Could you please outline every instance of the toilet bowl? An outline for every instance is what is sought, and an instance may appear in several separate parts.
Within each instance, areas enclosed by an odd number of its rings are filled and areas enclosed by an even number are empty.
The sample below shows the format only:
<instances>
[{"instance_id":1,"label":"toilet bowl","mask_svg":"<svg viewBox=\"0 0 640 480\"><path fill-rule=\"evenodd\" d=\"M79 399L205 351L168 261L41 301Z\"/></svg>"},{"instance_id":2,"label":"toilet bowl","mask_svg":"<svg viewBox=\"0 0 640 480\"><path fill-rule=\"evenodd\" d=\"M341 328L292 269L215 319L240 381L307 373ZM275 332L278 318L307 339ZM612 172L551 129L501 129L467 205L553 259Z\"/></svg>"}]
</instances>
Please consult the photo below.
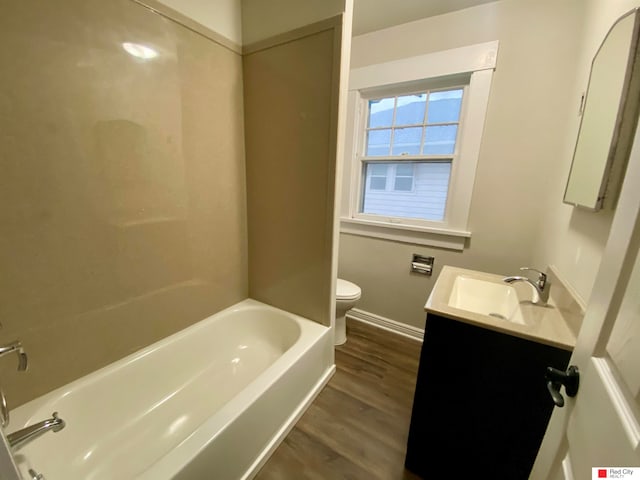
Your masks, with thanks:
<instances>
[{"instance_id":1,"label":"toilet bowl","mask_svg":"<svg viewBox=\"0 0 640 480\"><path fill-rule=\"evenodd\" d=\"M361 290L359 286L351 282L341 279L337 279L336 288L336 315L334 335L334 345L343 345L346 341L346 314L350 309L354 307L361 296Z\"/></svg>"}]
</instances>

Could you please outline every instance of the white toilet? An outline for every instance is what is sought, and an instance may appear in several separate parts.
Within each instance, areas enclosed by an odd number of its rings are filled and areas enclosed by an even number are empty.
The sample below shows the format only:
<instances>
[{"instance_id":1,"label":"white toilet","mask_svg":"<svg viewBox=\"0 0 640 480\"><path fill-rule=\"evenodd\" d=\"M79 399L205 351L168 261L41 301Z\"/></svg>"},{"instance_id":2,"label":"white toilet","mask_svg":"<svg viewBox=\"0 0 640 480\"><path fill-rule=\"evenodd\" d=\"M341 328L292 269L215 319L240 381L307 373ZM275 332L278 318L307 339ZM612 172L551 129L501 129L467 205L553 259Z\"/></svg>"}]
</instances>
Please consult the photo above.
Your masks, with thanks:
<instances>
[{"instance_id":1,"label":"white toilet","mask_svg":"<svg viewBox=\"0 0 640 480\"><path fill-rule=\"evenodd\" d=\"M346 321L345 316L348 310L354 307L361 296L361 288L355 284L345 280L338 278L336 286L336 315L335 326L334 345L343 345L346 341Z\"/></svg>"}]
</instances>

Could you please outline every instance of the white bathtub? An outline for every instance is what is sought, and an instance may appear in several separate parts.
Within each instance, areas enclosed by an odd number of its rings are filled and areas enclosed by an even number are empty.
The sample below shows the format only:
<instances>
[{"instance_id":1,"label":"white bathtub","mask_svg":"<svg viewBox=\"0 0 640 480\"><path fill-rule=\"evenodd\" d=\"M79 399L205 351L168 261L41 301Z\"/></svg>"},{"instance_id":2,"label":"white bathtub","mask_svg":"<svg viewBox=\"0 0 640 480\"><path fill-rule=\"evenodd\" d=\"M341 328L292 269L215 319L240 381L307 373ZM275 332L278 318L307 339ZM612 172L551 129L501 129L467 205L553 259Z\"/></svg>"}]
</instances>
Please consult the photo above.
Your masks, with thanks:
<instances>
[{"instance_id":1,"label":"white bathtub","mask_svg":"<svg viewBox=\"0 0 640 480\"><path fill-rule=\"evenodd\" d=\"M333 339L328 328L253 300L245 300L190 327L89 375L34 400L12 411L9 432L48 418L56 410L67 426L58 433L49 432L17 452L16 461L25 479L30 468L45 475L46 480L108 480L141 479L230 480L252 478L333 373Z\"/></svg>"}]
</instances>

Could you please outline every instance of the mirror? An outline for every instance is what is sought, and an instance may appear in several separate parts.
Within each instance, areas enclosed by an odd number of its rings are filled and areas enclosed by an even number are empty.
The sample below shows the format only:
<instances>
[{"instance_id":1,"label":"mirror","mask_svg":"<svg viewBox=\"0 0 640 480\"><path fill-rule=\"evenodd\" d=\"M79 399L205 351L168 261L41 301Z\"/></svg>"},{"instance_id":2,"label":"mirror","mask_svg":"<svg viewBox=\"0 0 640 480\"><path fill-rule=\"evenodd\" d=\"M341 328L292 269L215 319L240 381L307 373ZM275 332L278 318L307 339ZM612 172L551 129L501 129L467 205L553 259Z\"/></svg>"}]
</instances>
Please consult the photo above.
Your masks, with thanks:
<instances>
[{"instance_id":1,"label":"mirror","mask_svg":"<svg viewBox=\"0 0 640 480\"><path fill-rule=\"evenodd\" d=\"M613 206L616 200L618 187L622 177L630 151L638 119L639 88L638 43L640 22L637 8L619 18L609 31L597 52L592 63L587 92L584 100L582 116L571 168L564 198L565 203L597 211L605 206Z\"/></svg>"}]
</instances>

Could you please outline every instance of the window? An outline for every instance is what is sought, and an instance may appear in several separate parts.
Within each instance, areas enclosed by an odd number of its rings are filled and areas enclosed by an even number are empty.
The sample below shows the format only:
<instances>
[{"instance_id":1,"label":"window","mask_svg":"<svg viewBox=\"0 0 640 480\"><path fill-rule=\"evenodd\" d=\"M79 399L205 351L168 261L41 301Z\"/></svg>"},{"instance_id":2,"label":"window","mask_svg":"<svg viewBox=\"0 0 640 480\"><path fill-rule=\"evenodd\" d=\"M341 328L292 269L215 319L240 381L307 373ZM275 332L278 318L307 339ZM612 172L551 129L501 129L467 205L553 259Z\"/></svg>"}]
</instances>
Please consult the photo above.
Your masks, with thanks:
<instances>
[{"instance_id":1,"label":"window","mask_svg":"<svg viewBox=\"0 0 640 480\"><path fill-rule=\"evenodd\" d=\"M412 192L414 179L414 165L410 162L405 162L401 164L377 163L372 163L367 166L365 198L370 198L374 195L376 191L385 192L391 191L400 192Z\"/></svg>"},{"instance_id":2,"label":"window","mask_svg":"<svg viewBox=\"0 0 640 480\"><path fill-rule=\"evenodd\" d=\"M410 163L408 164L396 164L395 175L394 190L396 191L409 192L413 191L414 171L414 165Z\"/></svg>"},{"instance_id":3,"label":"window","mask_svg":"<svg viewBox=\"0 0 640 480\"><path fill-rule=\"evenodd\" d=\"M367 179L362 194L360 213L432 221L442 221L445 217L445 211L451 167L455 154L465 87L459 86L453 88L423 91L390 97L362 99L365 118L361 141L363 142L361 160ZM395 161L391 163L379 163L382 159Z\"/></svg>"},{"instance_id":4,"label":"window","mask_svg":"<svg viewBox=\"0 0 640 480\"><path fill-rule=\"evenodd\" d=\"M379 237L461 250L471 233L467 229L468 215L491 79L497 51L497 41L351 70L349 99L348 139L345 151L345 178L340 230L347 233Z\"/></svg>"},{"instance_id":5,"label":"window","mask_svg":"<svg viewBox=\"0 0 640 480\"><path fill-rule=\"evenodd\" d=\"M386 191L387 187L387 165L381 164L375 164L370 166L367 176L367 191Z\"/></svg>"}]
</instances>

